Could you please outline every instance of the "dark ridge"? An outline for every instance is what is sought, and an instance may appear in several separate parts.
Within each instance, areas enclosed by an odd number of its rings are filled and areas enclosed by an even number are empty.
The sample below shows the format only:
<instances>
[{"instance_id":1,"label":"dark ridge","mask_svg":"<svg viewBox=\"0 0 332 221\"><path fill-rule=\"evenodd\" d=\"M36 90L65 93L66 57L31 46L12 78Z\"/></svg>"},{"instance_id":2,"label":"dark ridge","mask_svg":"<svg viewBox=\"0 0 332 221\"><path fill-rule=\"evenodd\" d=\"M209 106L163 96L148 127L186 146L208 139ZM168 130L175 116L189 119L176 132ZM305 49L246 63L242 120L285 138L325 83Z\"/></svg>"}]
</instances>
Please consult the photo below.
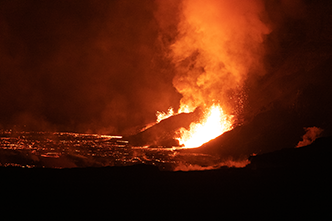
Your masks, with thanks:
<instances>
[{"instance_id":1,"label":"dark ridge","mask_svg":"<svg viewBox=\"0 0 332 221\"><path fill-rule=\"evenodd\" d=\"M2 199L8 205L19 202L25 202L34 199L38 199L38 210L48 208L52 210L57 207L75 209L108 213L131 207L130 211L149 211L150 215L159 211L170 212L177 208L181 211L188 208L193 214L193 209L200 209L200 211L231 212L269 211L278 212L290 210L294 212L307 207L318 206L323 213L328 211L331 194L331 169L330 162L332 137L319 138L311 145L295 149L284 149L256 156L251 158L252 163L244 168L223 168L207 171L172 172L168 171L159 171L157 167L142 164L124 167L80 168L65 169L19 168L12 167L0 168ZM84 215L83 211L76 215Z\"/></svg>"},{"instance_id":2,"label":"dark ridge","mask_svg":"<svg viewBox=\"0 0 332 221\"><path fill-rule=\"evenodd\" d=\"M286 148L272 152L254 156L250 157L249 159L251 163L247 167L251 169L255 169L276 168L316 168L331 168L332 145L332 137L324 137L316 139L311 145L298 148Z\"/></svg>"}]
</instances>

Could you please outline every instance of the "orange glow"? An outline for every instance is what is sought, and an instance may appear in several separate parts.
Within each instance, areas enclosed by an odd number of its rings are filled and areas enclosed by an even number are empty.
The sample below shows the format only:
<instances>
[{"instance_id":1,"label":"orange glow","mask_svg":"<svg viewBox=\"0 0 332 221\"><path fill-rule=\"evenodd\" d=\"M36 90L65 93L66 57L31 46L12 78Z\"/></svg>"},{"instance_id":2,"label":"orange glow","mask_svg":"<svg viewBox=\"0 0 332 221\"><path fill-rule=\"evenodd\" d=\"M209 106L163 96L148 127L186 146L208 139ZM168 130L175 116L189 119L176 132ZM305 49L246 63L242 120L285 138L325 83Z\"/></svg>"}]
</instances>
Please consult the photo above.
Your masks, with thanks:
<instances>
[{"instance_id":1,"label":"orange glow","mask_svg":"<svg viewBox=\"0 0 332 221\"><path fill-rule=\"evenodd\" d=\"M169 108L167 113L165 112L159 112L158 110L156 114L157 118L156 122L158 123L163 120L169 118L169 117L174 115L174 112L172 107Z\"/></svg>"},{"instance_id":2,"label":"orange glow","mask_svg":"<svg viewBox=\"0 0 332 221\"><path fill-rule=\"evenodd\" d=\"M184 148L193 148L198 147L207 142L213 139L227 131L232 129L232 118L233 116L225 114L222 109L219 105L212 105L204 114L204 118L201 122L195 123L191 123L189 131L183 128L179 129L179 137L175 138L179 141L179 144L184 146Z\"/></svg>"},{"instance_id":3,"label":"orange glow","mask_svg":"<svg viewBox=\"0 0 332 221\"><path fill-rule=\"evenodd\" d=\"M203 112L203 117L199 122L195 122L191 123L189 130L184 129L186 128L181 128L177 131L175 139L177 139L180 145L184 148L196 148L209 141L232 129L233 119L234 116L232 115L225 114L222 108L217 103L208 108ZM173 108L169 108L167 113L157 111L156 115L157 117L156 123L158 123L163 120L180 113L191 113L190 108L185 105L180 107L178 113L174 113Z\"/></svg>"},{"instance_id":4,"label":"orange glow","mask_svg":"<svg viewBox=\"0 0 332 221\"><path fill-rule=\"evenodd\" d=\"M229 160L224 161L216 164L214 164L207 166L194 165L190 164L189 165L181 163L178 164L174 169L174 171L193 171L206 170L210 170L217 169L223 166L238 168L243 168L247 166L250 162L248 159L242 160L237 160L237 161L229 159Z\"/></svg>"},{"instance_id":5,"label":"orange glow","mask_svg":"<svg viewBox=\"0 0 332 221\"><path fill-rule=\"evenodd\" d=\"M172 60L176 69L176 73L173 81L173 85L182 96L179 112L193 112L198 106L205 107L209 107L215 103L221 104L225 113L234 112L234 107L229 101L229 92L239 93L250 72L251 73L260 75L264 73L261 61L264 50L262 43L265 35L270 32L269 28L260 20L260 14L265 9L261 1L255 0L250 1L244 0L232 1L234 0L183 0L182 4L181 19L178 25L178 36L175 42L170 47L170 54L168 55Z\"/></svg>"},{"instance_id":6,"label":"orange glow","mask_svg":"<svg viewBox=\"0 0 332 221\"><path fill-rule=\"evenodd\" d=\"M306 132L303 136L303 140L298 143L296 147L296 148L305 146L309 145L314 141L321 136L321 134L323 131L323 129L316 127L306 127L308 128L303 128L307 131Z\"/></svg>"},{"instance_id":7,"label":"orange glow","mask_svg":"<svg viewBox=\"0 0 332 221\"><path fill-rule=\"evenodd\" d=\"M181 10L177 29L178 33L174 42L170 45L169 52L166 56L170 58L175 68L175 74L172 84L182 96L178 113L192 113L198 106L203 112L203 117L200 122L192 122L188 130L182 127L178 132L175 137L183 147L188 148L198 147L231 129L234 116L228 113L239 113L243 107L243 97L237 95L242 94L242 89L247 79L249 74L263 75L264 71L262 59L264 54L263 40L264 36L270 33L270 28L261 20L264 10L264 3L260 0L222 0L182 0L181 5ZM157 122L173 115L169 113L157 113Z\"/></svg>"}]
</instances>

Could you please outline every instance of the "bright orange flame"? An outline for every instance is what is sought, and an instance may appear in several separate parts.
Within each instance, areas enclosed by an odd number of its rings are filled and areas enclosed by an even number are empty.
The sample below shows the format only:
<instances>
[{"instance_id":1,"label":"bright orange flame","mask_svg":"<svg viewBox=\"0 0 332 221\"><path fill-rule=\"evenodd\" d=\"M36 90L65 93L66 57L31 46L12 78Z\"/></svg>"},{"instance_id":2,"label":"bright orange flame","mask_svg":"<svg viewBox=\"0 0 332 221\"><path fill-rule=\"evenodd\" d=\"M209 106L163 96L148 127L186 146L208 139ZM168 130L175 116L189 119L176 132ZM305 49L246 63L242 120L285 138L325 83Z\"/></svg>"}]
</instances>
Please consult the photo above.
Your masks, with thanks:
<instances>
[{"instance_id":1,"label":"bright orange flame","mask_svg":"<svg viewBox=\"0 0 332 221\"><path fill-rule=\"evenodd\" d=\"M183 128L179 129L179 137L175 139L179 140L179 144L184 146L184 148L193 148L201 146L203 144L232 129L232 120L233 116L225 114L222 108L218 105L212 105L204 114L204 118L201 122L197 123L191 123L189 131Z\"/></svg>"},{"instance_id":2,"label":"bright orange flame","mask_svg":"<svg viewBox=\"0 0 332 221\"><path fill-rule=\"evenodd\" d=\"M156 119L157 123L158 123L163 120L169 118L169 117L174 115L174 112L172 107L171 106L168 110L168 112L161 112L157 111L156 115L157 117L157 121Z\"/></svg>"}]
</instances>

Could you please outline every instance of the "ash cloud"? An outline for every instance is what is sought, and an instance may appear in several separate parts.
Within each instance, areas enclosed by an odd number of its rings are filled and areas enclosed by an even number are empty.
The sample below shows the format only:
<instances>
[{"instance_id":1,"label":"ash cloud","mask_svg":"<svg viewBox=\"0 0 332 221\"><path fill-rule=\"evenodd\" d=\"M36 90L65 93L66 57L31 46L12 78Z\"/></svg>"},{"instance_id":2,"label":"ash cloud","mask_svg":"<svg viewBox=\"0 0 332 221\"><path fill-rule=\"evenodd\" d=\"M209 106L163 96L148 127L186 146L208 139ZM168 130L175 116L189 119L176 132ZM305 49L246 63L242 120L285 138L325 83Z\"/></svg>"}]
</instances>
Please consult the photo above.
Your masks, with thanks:
<instances>
[{"instance_id":1,"label":"ash cloud","mask_svg":"<svg viewBox=\"0 0 332 221\"><path fill-rule=\"evenodd\" d=\"M155 110L164 110L171 106L176 106L180 97L172 85L172 71L169 64L160 54L162 48L158 42L158 25L153 14L158 6L152 1L129 1L123 0L109 1L105 0L97 1L60 1L37 1L33 0L21 1L3 0L0 4L0 105L0 123L3 127L15 125L21 126L25 124L28 129L43 130L66 130L86 132L115 133L127 133L128 129L155 121Z\"/></svg>"}]
</instances>

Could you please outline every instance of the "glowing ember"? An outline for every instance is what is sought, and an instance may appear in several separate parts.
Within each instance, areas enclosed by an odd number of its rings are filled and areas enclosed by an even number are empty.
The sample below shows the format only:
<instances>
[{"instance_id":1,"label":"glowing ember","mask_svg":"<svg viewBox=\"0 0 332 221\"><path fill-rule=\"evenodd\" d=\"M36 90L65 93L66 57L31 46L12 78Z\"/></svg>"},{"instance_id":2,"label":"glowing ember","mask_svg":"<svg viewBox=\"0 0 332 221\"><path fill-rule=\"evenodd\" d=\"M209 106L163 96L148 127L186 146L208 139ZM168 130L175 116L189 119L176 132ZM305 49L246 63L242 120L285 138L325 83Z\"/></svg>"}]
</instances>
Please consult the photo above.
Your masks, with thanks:
<instances>
[{"instance_id":1,"label":"glowing ember","mask_svg":"<svg viewBox=\"0 0 332 221\"><path fill-rule=\"evenodd\" d=\"M176 139L179 141L180 145L184 145L185 148L193 148L198 147L207 142L213 139L227 131L232 129L232 118L233 116L225 114L222 109L219 105L212 105L204 114L204 118L201 122L197 123L191 123L189 130L182 128L178 131L180 136Z\"/></svg>"}]
</instances>

